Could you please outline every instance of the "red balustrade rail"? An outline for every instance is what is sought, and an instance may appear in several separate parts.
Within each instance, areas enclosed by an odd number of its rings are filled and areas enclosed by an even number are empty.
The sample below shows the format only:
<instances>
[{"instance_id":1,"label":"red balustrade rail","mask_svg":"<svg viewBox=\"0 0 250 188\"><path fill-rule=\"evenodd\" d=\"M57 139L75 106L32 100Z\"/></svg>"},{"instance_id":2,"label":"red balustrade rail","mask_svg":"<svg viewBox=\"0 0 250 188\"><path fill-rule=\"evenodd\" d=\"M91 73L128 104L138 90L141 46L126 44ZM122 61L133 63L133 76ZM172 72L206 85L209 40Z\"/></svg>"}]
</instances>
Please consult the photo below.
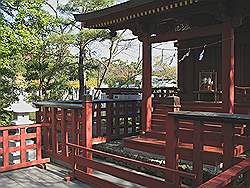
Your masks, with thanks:
<instances>
[{"instance_id":1,"label":"red balustrade rail","mask_svg":"<svg viewBox=\"0 0 250 188\"><path fill-rule=\"evenodd\" d=\"M185 172L156 165L150 164L135 160L104 152L81 146L69 143L66 144L72 148L73 157L72 172L68 178L75 178L82 181L90 184L96 187L109 188L120 188L121 186L104 179L98 177L93 175L93 170L102 172L112 176L126 180L130 182L151 188L179 187L180 186L179 181L172 182L167 179L160 179L153 176L149 176L141 173L137 173L132 171L128 169L122 168L95 160L92 158L92 154L103 157L112 159L118 161L149 169L156 171L159 171L167 173L176 174L181 177L187 177L185 178L195 179L195 175Z\"/></svg>"},{"instance_id":2,"label":"red balustrade rail","mask_svg":"<svg viewBox=\"0 0 250 188\"><path fill-rule=\"evenodd\" d=\"M87 103L81 104L66 103L56 102L40 102L35 104L40 107L40 111L36 113L38 114L36 118L37 122L47 123L50 125L44 129L43 136L44 150L47 155L55 160L60 161L67 163L71 163L70 152L66 146L66 142L70 142L81 145L83 142L83 136L86 135L86 131L83 129L82 122L86 122L86 112L85 108ZM90 117L91 121L92 119L91 115Z\"/></svg>"},{"instance_id":3,"label":"red balustrade rail","mask_svg":"<svg viewBox=\"0 0 250 188\"><path fill-rule=\"evenodd\" d=\"M203 174L203 165L206 164L217 166L222 163L223 165L223 170L226 170L235 164L242 160L241 155L244 152L250 150L250 134L249 130L250 116L246 115L238 114L214 113L210 112L199 112L182 111L178 112L169 112L170 121L168 123L166 132L167 134L167 149L167 155L166 159L168 168L177 168L177 160L182 159L187 160L192 162L192 173L197 175L197 178L194 183L194 187L202 184L204 179Z\"/></svg>"},{"instance_id":4,"label":"red balustrade rail","mask_svg":"<svg viewBox=\"0 0 250 188\"><path fill-rule=\"evenodd\" d=\"M247 87L235 86L235 94L236 102L239 103L248 103L249 105L250 95L250 87Z\"/></svg>"},{"instance_id":5,"label":"red balustrade rail","mask_svg":"<svg viewBox=\"0 0 250 188\"><path fill-rule=\"evenodd\" d=\"M86 134L93 133L92 142L96 143L114 139L122 138L128 136L138 134L140 129L140 100L108 100L87 101L88 103L80 101L47 102L40 102L35 104L42 109L37 114L37 122L45 122L51 125L44 130L44 146L47 153L55 159L66 162L71 163L70 154L71 152L66 145L67 142L83 145L83 140ZM91 121L91 129L84 130L83 127L84 121ZM91 114L86 115L86 104L91 104Z\"/></svg>"},{"instance_id":6,"label":"red balustrade rail","mask_svg":"<svg viewBox=\"0 0 250 188\"><path fill-rule=\"evenodd\" d=\"M198 187L201 188L217 188L236 187L240 187L249 188L250 186L250 157L233 166L227 170L223 172L217 176L208 181Z\"/></svg>"},{"instance_id":7,"label":"red balustrade rail","mask_svg":"<svg viewBox=\"0 0 250 188\"><path fill-rule=\"evenodd\" d=\"M110 140L114 139L118 139L138 134L141 127L141 100L113 100L109 99L107 100L99 100L93 101L93 137L96 141L100 138L105 138Z\"/></svg>"},{"instance_id":8,"label":"red balustrade rail","mask_svg":"<svg viewBox=\"0 0 250 188\"><path fill-rule=\"evenodd\" d=\"M40 165L49 162L49 158L42 158L42 141L41 143L42 138L41 136L42 128L46 126L45 124L37 124L33 125L26 125L12 126L0 127L0 155L2 159L2 164L0 164L0 172L12 170L35 165ZM35 151L35 156L33 160L29 159L29 151ZM29 140L32 140L31 144L28 144Z\"/></svg>"},{"instance_id":9,"label":"red balustrade rail","mask_svg":"<svg viewBox=\"0 0 250 188\"><path fill-rule=\"evenodd\" d=\"M113 99L115 95L140 95L142 94L142 90L141 89L131 88L98 88L96 89L100 91L105 94L106 94L107 98L112 99ZM170 96L178 96L180 91L178 88L174 87L161 87L157 88L152 88L152 92L153 96L156 100L162 98L164 98Z\"/></svg>"}]
</instances>

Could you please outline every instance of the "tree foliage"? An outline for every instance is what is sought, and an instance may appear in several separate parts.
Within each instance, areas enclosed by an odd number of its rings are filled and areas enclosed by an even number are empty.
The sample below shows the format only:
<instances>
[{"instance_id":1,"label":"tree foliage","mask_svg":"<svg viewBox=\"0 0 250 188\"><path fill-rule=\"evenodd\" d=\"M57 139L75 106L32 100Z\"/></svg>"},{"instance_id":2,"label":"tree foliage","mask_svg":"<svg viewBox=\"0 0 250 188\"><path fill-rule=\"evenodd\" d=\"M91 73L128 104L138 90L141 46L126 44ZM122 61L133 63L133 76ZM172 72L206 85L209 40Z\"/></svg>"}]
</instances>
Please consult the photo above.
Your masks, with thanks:
<instances>
[{"instance_id":1,"label":"tree foliage","mask_svg":"<svg viewBox=\"0 0 250 188\"><path fill-rule=\"evenodd\" d=\"M65 21L68 23L68 27L78 29L78 34L76 34L76 38L75 47L77 47L79 51L78 70L78 76L80 88L79 91L79 99L83 99L82 98L85 92L84 79L84 71L88 68L87 63L88 65L88 59L87 55L90 54L89 50L91 50L90 46L94 41L99 40L103 40L107 38L109 36L107 31L103 30L93 30L85 29L82 24L80 25L77 23L75 21L72 17L72 12L80 14L89 12L97 10L108 7L114 3L114 0L69 0L67 4L63 6L58 6L58 8L62 14L67 15L68 15L68 19Z\"/></svg>"},{"instance_id":2,"label":"tree foliage","mask_svg":"<svg viewBox=\"0 0 250 188\"><path fill-rule=\"evenodd\" d=\"M167 63L168 62L162 61L160 57L156 57L154 60L153 69L153 74L151 75L156 76L169 80L176 80L177 78L176 70L176 66L172 66Z\"/></svg>"}]
</instances>

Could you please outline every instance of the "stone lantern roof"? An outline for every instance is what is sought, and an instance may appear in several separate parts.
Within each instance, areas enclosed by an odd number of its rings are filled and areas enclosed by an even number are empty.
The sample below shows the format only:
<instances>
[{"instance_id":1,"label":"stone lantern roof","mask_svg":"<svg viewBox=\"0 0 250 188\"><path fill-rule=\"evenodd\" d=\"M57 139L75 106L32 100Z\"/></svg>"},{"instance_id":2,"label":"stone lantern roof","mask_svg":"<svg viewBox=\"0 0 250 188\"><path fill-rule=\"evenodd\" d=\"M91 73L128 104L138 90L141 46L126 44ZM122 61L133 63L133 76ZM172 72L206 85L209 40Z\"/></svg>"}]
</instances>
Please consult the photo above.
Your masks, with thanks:
<instances>
[{"instance_id":1,"label":"stone lantern roof","mask_svg":"<svg viewBox=\"0 0 250 188\"><path fill-rule=\"evenodd\" d=\"M14 103L10 106L4 110L8 111L16 113L29 113L38 111L38 109L33 107L32 105L28 103L24 100L24 96L22 95L20 96L19 97L19 101L18 101Z\"/></svg>"}]
</instances>

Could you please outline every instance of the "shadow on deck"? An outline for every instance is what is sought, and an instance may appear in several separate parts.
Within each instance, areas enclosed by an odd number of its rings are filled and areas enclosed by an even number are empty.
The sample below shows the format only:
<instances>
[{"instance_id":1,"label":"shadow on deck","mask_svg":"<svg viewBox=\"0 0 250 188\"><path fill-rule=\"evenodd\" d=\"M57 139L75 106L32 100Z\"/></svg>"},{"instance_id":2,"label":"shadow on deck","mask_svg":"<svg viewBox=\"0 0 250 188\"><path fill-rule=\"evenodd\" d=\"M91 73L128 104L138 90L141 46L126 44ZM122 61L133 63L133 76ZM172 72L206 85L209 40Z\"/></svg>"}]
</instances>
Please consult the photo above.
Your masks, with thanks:
<instances>
[{"instance_id":1,"label":"shadow on deck","mask_svg":"<svg viewBox=\"0 0 250 188\"><path fill-rule=\"evenodd\" d=\"M67 175L69 170L53 164L47 164L46 167L47 167L45 171L45 169L41 169L37 167L32 167L16 170L3 173L0 174L0 187L7 188L19 188L23 187L28 188L39 188L43 187L58 188L64 188L68 187L73 188L90 188L92 187L88 185L76 180L71 182L65 182L64 179L65 175Z\"/></svg>"},{"instance_id":2,"label":"shadow on deck","mask_svg":"<svg viewBox=\"0 0 250 188\"><path fill-rule=\"evenodd\" d=\"M56 188L91 188L93 187L82 182L75 180L68 182L64 181L64 177L67 175L70 170L61 166L51 163L49 164L46 164L46 170L36 167L37 166L6 172L0 174L0 187L3 188L41 188L45 187ZM100 172L94 171L94 175L99 177L103 179L108 179L116 184L124 187L133 188L143 188L143 186L136 185L131 183Z\"/></svg>"}]
</instances>

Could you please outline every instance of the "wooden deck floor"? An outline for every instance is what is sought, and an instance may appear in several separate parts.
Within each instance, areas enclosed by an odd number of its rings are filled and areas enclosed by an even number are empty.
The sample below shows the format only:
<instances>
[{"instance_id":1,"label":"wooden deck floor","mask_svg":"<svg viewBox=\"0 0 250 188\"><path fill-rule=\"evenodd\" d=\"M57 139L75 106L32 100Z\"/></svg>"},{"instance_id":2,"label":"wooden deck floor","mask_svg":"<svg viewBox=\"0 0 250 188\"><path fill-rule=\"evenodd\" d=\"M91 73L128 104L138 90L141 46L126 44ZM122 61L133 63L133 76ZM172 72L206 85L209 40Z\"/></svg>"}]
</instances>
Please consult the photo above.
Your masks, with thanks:
<instances>
[{"instance_id":1,"label":"wooden deck floor","mask_svg":"<svg viewBox=\"0 0 250 188\"><path fill-rule=\"evenodd\" d=\"M59 166L51 164L47 164L47 169L45 170L35 167L26 168L3 173L0 174L0 187L3 188L41 188L45 187L56 188L91 188L91 186L90 186L78 181L69 182L69 183L65 182L63 178L68 172L68 170Z\"/></svg>"},{"instance_id":2,"label":"wooden deck floor","mask_svg":"<svg viewBox=\"0 0 250 188\"><path fill-rule=\"evenodd\" d=\"M38 168L39 167L31 167L12 171L3 173L0 173L0 188L49 188L93 188L93 187L79 181L75 180L71 182L65 182L63 178L67 175L69 170L60 166L53 164L47 164L47 166L46 170ZM116 178L100 172L99 172L94 171L94 175L104 179L108 179L108 180L117 184L123 187L130 188L142 188L142 186L136 185L132 183Z\"/></svg>"}]
</instances>

